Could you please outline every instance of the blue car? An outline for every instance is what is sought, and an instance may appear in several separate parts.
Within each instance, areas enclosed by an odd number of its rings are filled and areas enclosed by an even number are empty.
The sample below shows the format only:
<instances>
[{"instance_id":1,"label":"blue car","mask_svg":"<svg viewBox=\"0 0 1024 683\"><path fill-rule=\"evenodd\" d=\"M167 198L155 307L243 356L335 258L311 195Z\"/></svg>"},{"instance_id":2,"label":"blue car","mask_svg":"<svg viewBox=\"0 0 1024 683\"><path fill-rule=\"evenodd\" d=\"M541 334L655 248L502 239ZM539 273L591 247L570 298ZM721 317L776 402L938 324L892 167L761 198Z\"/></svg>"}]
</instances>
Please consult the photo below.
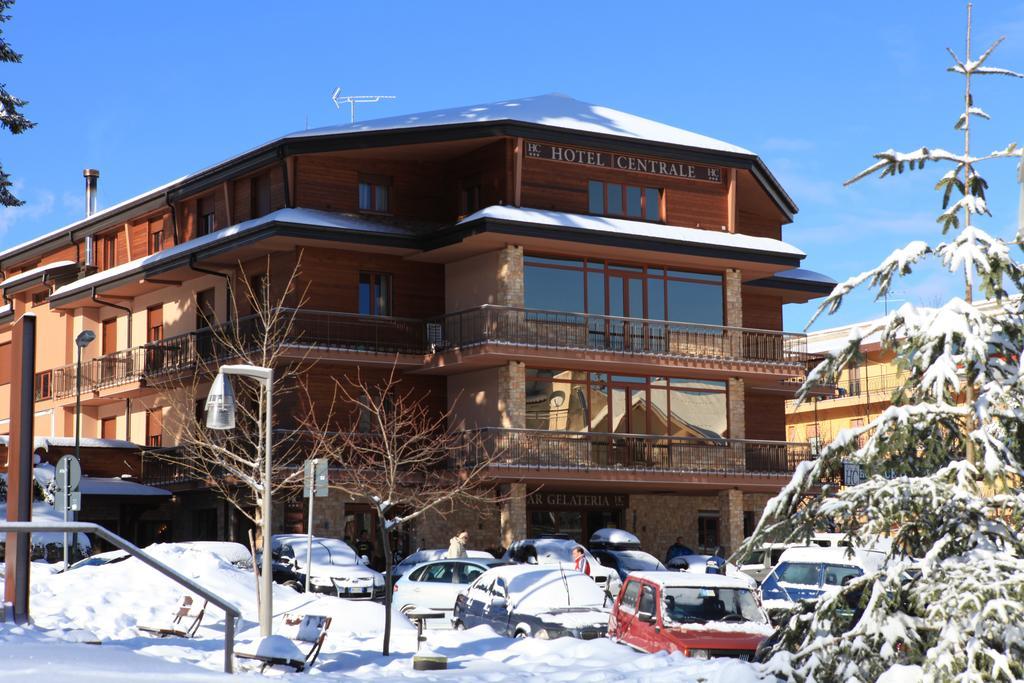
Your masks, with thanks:
<instances>
[{"instance_id":1,"label":"blue car","mask_svg":"<svg viewBox=\"0 0 1024 683\"><path fill-rule=\"evenodd\" d=\"M786 611L800 600L814 599L827 592L836 591L853 579L864 574L864 568L856 558L848 556L841 548L792 548L783 553L778 564L761 583L761 593L765 606L773 618Z\"/></svg>"}]
</instances>

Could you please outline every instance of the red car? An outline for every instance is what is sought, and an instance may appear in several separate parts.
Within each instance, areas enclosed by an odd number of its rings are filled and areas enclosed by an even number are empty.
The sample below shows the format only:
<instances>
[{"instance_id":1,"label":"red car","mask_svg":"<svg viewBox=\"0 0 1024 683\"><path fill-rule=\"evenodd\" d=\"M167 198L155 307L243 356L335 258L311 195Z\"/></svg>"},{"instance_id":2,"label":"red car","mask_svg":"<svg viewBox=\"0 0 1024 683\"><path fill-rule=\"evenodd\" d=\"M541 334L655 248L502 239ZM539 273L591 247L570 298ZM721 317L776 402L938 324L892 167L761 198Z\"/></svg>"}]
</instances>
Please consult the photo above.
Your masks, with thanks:
<instances>
[{"instance_id":1,"label":"red car","mask_svg":"<svg viewBox=\"0 0 1024 683\"><path fill-rule=\"evenodd\" d=\"M693 658L734 657L751 661L758 645L773 633L768 617L748 583L739 579L720 575L665 571L661 572L635 572L628 575L615 602L609 624L609 637L644 652L676 651Z\"/></svg>"}]
</instances>

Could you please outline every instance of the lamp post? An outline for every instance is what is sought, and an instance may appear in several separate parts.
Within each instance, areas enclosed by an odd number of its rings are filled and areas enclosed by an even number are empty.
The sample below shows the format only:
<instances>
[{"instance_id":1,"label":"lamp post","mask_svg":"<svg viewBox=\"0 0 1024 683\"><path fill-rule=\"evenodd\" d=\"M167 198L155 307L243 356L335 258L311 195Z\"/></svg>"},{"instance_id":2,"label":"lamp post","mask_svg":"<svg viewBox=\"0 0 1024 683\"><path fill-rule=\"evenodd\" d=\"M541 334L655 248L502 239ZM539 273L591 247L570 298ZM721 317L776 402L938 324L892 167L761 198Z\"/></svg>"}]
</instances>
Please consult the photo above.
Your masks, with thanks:
<instances>
[{"instance_id":1,"label":"lamp post","mask_svg":"<svg viewBox=\"0 0 1024 683\"><path fill-rule=\"evenodd\" d=\"M76 397L75 420L75 459L80 462L81 422L81 395L82 373L82 351L97 338L95 333L89 330L84 330L75 337L75 343L77 348L76 367ZM65 531L64 540L64 568L69 567L69 548L67 540L67 534ZM65 504L64 517L67 522L69 512ZM77 547L77 532L73 537L74 543ZM65 487L69 483L65 481Z\"/></svg>"},{"instance_id":2,"label":"lamp post","mask_svg":"<svg viewBox=\"0 0 1024 683\"><path fill-rule=\"evenodd\" d=\"M264 367L244 364L222 365L211 387L205 406L208 428L222 430L232 429L235 425L235 401L229 378L232 374L262 381L266 391L266 407L264 433L264 475L262 505L262 538L263 547L260 589L260 637L271 636L272 603L271 524L271 491L272 407L273 369Z\"/></svg>"}]
</instances>

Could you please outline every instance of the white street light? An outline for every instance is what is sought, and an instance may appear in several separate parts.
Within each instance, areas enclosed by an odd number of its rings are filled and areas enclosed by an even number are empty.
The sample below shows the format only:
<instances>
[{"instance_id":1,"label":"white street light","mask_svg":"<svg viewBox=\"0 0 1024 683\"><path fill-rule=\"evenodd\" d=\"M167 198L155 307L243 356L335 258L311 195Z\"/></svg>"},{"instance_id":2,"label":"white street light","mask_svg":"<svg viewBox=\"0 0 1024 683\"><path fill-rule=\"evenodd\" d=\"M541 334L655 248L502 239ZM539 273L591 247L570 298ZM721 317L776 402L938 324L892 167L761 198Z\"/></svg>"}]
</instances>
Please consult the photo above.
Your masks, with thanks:
<instances>
[{"instance_id":1,"label":"white street light","mask_svg":"<svg viewBox=\"0 0 1024 683\"><path fill-rule=\"evenodd\" d=\"M244 364L222 365L211 387L205 406L208 428L221 430L232 429L235 425L235 399L228 375L237 375L257 379L263 383L266 391L266 407L264 433L264 475L262 505L262 529L263 547L260 590L260 637L271 636L272 605L271 521L272 449L272 407L273 369L264 367Z\"/></svg>"}]
</instances>

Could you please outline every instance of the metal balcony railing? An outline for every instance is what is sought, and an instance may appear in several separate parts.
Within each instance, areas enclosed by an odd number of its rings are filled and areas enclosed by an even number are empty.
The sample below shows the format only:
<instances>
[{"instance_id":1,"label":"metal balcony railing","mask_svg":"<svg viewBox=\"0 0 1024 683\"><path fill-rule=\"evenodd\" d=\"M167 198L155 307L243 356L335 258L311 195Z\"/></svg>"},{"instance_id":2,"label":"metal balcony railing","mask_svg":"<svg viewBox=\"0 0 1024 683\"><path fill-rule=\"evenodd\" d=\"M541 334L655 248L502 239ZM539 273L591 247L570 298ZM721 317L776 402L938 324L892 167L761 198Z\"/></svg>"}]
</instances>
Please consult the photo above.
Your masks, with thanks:
<instances>
[{"instance_id":1,"label":"metal balcony railing","mask_svg":"<svg viewBox=\"0 0 1024 683\"><path fill-rule=\"evenodd\" d=\"M906 381L907 375L903 373L888 373L879 375L872 375L856 378L845 377L834 384L827 387L828 391L827 395L819 395L818 400L823 401L850 398L869 398L875 400L886 399ZM789 403L795 404L795 400Z\"/></svg>"},{"instance_id":2,"label":"metal balcony railing","mask_svg":"<svg viewBox=\"0 0 1024 683\"><path fill-rule=\"evenodd\" d=\"M799 463L813 458L809 444L801 443L732 439L714 439L634 434L600 433L581 433L524 429L482 428L467 432L465 458L477 462L488 453L497 454L492 466L496 468L520 470L548 470L646 472L733 475L782 475L792 473Z\"/></svg>"},{"instance_id":3,"label":"metal balcony railing","mask_svg":"<svg viewBox=\"0 0 1024 683\"><path fill-rule=\"evenodd\" d=\"M551 348L585 351L601 351L686 358L714 359L804 365L808 358L805 334L700 324L487 305L446 315L428 323L428 336L432 334L434 350L488 344L503 344L533 348Z\"/></svg>"},{"instance_id":4,"label":"metal balcony railing","mask_svg":"<svg viewBox=\"0 0 1024 683\"><path fill-rule=\"evenodd\" d=\"M808 361L805 335L775 331L486 305L430 320L356 314L328 311L283 309L289 328L285 337L291 345L316 349L425 355L450 349L495 344L533 348L613 352L669 358L715 359L804 367ZM190 371L201 363L227 360L233 352L222 342L226 326L197 330L85 361L82 365L82 391L90 391ZM256 345L264 332L262 318L252 315L231 322L230 336L245 345ZM76 366L72 364L53 369L52 396L59 399L75 396Z\"/></svg>"}]
</instances>

